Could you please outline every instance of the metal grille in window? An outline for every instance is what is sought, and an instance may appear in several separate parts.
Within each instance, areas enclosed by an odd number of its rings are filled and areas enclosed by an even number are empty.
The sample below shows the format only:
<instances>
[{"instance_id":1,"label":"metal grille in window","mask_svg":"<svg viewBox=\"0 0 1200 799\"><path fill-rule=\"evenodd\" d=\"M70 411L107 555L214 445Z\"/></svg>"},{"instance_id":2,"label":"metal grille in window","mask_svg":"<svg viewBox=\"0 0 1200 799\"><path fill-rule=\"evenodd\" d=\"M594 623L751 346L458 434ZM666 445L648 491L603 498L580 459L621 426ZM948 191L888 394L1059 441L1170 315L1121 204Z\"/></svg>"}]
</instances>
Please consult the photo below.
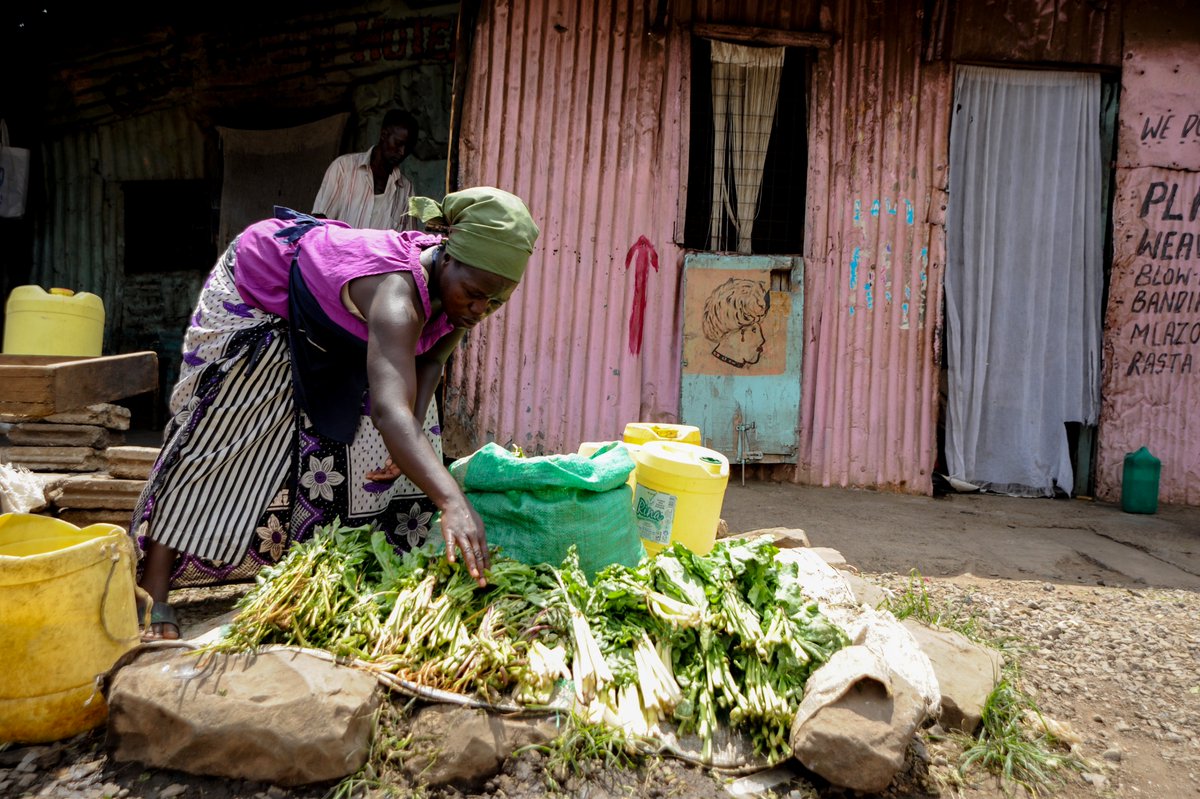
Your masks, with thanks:
<instances>
[{"instance_id":1,"label":"metal grille in window","mask_svg":"<svg viewBox=\"0 0 1200 799\"><path fill-rule=\"evenodd\" d=\"M714 110L730 104L741 108L745 83L727 78L713 81L712 43L695 38L693 50L689 175L684 245L696 250L772 254L802 254L807 168L807 90L809 66L808 50L787 47L778 84L778 97L771 119L754 119L754 114L721 115L727 128L719 132L714 125ZM738 230L738 186L754 186L754 175L737 170L756 169L762 163L757 204L741 214L749 220L749 230ZM742 136L743 149L736 154L731 144L736 124L752 125L761 121L770 132L765 149Z\"/></svg>"}]
</instances>

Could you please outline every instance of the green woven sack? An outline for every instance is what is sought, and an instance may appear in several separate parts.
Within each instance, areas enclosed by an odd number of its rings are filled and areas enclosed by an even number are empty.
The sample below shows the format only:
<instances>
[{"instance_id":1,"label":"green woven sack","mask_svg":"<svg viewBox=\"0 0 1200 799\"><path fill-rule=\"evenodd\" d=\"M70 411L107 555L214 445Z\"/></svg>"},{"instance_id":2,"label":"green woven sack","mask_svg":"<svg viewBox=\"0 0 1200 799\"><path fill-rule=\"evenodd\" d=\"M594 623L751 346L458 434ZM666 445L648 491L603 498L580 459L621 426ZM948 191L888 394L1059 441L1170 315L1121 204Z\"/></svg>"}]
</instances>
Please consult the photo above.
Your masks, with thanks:
<instances>
[{"instance_id":1,"label":"green woven sack","mask_svg":"<svg viewBox=\"0 0 1200 799\"><path fill-rule=\"evenodd\" d=\"M628 478L635 465L627 450L613 442L590 455L556 455L522 458L493 443L450 465L450 471L484 522L489 545L501 547L503 554L526 563L560 564L573 544L577 549L580 565L589 578L612 562L634 567L645 554L636 524Z\"/></svg>"}]
</instances>

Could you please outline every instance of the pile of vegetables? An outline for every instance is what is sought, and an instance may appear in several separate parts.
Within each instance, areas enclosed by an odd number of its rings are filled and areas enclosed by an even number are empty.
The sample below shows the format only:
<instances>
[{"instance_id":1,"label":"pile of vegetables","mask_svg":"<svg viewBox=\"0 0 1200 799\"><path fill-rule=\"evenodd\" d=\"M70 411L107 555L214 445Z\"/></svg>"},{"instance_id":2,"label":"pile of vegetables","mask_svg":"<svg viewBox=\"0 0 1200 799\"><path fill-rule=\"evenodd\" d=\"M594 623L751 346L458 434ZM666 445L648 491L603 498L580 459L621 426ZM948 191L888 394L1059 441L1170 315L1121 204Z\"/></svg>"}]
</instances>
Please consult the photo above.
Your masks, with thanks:
<instances>
[{"instance_id":1,"label":"pile of vegetables","mask_svg":"<svg viewBox=\"0 0 1200 799\"><path fill-rule=\"evenodd\" d=\"M789 756L788 733L808 675L847 642L845 634L829 622L799 588L795 567L776 561L777 549L766 539L719 543L703 558L677 544L633 568L613 564L588 581L573 555L558 567L526 564L494 555L487 586L480 588L460 563L452 564L428 546L398 556L379 532L334 526L297 546L278 564L263 571L255 588L239 602L239 614L218 649L241 652L272 643L313 647L366 663L423 686L477 696L494 704L508 699L529 707L547 706L561 690L573 691L576 711L589 721L608 723L636 736L654 738L663 722L675 723L680 734L697 733L708 760L719 724L747 733L759 754L773 762Z\"/></svg>"}]
</instances>

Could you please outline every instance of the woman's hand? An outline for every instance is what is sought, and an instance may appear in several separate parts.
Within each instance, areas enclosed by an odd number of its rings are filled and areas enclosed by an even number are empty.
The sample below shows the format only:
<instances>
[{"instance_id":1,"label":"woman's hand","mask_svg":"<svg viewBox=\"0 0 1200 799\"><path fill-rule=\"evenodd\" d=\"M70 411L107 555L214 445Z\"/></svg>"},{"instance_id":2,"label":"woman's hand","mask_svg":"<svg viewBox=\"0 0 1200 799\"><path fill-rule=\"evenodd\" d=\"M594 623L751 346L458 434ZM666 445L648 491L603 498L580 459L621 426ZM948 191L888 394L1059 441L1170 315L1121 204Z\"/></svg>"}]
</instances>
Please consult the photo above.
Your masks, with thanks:
<instances>
[{"instance_id":1,"label":"woman's hand","mask_svg":"<svg viewBox=\"0 0 1200 799\"><path fill-rule=\"evenodd\" d=\"M392 459L388 457L385 464L382 468L369 472L365 473L365 479L376 482L391 482L399 478L402 474L401 469L393 463Z\"/></svg>"},{"instance_id":2,"label":"woman's hand","mask_svg":"<svg viewBox=\"0 0 1200 799\"><path fill-rule=\"evenodd\" d=\"M452 563L456 561L455 549L457 547L470 574L483 587L487 585L485 573L490 567L490 560L483 522L477 512L464 498L442 509L441 528L446 547L447 559Z\"/></svg>"}]
</instances>

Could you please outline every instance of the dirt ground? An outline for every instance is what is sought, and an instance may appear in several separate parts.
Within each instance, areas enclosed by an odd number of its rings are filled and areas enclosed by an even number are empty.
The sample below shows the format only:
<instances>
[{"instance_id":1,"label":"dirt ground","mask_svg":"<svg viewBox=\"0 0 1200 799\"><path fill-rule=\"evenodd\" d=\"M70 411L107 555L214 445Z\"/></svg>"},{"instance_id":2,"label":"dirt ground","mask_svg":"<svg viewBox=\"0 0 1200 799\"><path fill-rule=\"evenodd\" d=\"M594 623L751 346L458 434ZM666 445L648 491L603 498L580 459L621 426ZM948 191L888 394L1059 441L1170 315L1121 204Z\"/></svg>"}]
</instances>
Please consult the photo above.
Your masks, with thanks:
<instances>
[{"instance_id":1,"label":"dirt ground","mask_svg":"<svg viewBox=\"0 0 1200 799\"><path fill-rule=\"evenodd\" d=\"M1200 795L1200 509L1164 507L1154 516L1131 516L1110 505L1083 501L1017 499L986 495L956 495L936 499L875 492L760 483L729 487L723 513L732 533L779 526L805 529L813 545L836 548L869 580L891 590L902 590L912 569L920 570L932 601L976 617L987 634L1017 641L1024 683L1048 716L1070 726L1089 765L1086 775L1070 774L1055 794L1064 798L1135 797L1178 799ZM99 731L46 747L14 747L0 751L0 797L136 797L140 799L275 799L326 796L331 785L288 790L251 782L200 777L111 762L106 756L103 732ZM729 779L665 761L628 773L595 774L569 784L577 797L720 797ZM955 746L928 739L911 753L912 770L887 793L887 798L964 796L970 799L999 799L1007 794L990 778L966 786L954 784ZM474 793L444 792L442 796L546 797L544 767L535 753L510 762L502 774ZM182 591L173 595L185 626L200 624L228 610L244 587ZM797 770L798 780L778 786L775 795L792 799L844 796Z\"/></svg>"}]
</instances>

